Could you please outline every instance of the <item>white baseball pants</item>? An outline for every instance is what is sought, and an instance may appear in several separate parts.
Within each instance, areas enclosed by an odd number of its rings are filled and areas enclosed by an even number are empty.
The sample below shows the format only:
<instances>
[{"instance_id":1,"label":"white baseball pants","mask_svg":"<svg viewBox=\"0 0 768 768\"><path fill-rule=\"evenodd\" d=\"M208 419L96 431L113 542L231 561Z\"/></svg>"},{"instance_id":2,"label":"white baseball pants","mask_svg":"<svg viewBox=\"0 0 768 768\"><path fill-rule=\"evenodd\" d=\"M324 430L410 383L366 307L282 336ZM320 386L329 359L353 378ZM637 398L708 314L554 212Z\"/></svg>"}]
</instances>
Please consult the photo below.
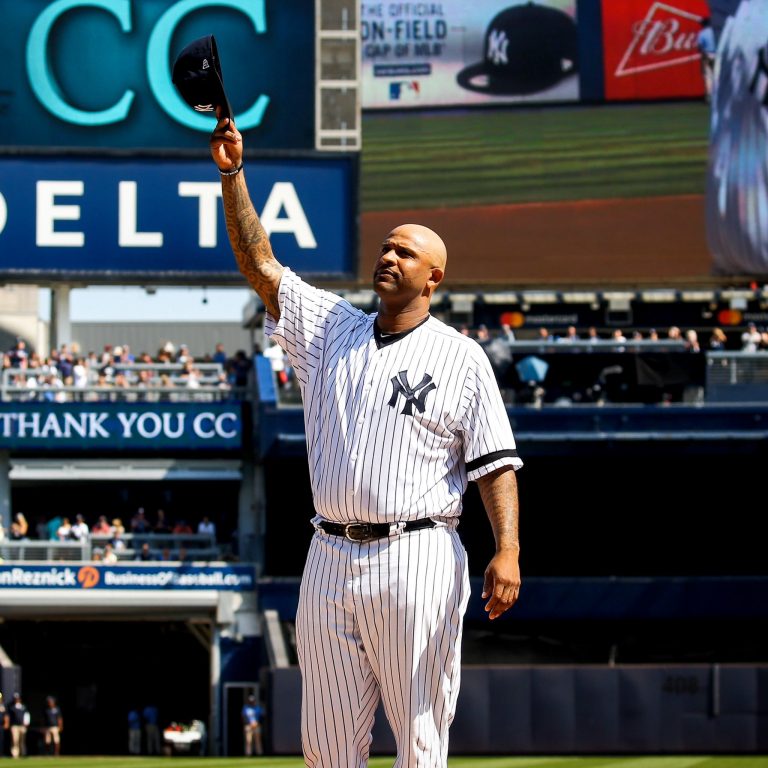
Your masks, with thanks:
<instances>
[{"instance_id":1,"label":"white baseball pants","mask_svg":"<svg viewBox=\"0 0 768 768\"><path fill-rule=\"evenodd\" d=\"M361 544L318 531L312 540L302 580L296 626L298 651L302 674L302 742L306 765L315 768L362 768L367 765L375 711L380 697L398 747L395 768L443 768L447 764L448 730L454 716L460 681L460 656L462 621L469 595L466 553L456 531L441 526L384 538Z\"/></svg>"}]
</instances>

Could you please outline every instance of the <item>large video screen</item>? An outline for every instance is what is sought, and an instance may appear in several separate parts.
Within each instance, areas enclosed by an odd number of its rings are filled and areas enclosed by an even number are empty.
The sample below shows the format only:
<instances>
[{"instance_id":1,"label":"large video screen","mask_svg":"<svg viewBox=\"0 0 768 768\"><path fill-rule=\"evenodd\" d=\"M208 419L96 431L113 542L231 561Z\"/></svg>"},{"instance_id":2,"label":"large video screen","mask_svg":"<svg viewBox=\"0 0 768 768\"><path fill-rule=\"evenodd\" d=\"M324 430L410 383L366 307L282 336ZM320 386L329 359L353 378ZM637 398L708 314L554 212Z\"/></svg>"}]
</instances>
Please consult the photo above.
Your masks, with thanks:
<instances>
[{"instance_id":1,"label":"large video screen","mask_svg":"<svg viewBox=\"0 0 768 768\"><path fill-rule=\"evenodd\" d=\"M547 0L535 4L522 0L480 0L470 3L459 0L445 0L439 3L406 3L362 2L361 18L363 108L414 107L529 102L575 101L579 98L577 21L575 0Z\"/></svg>"}]
</instances>

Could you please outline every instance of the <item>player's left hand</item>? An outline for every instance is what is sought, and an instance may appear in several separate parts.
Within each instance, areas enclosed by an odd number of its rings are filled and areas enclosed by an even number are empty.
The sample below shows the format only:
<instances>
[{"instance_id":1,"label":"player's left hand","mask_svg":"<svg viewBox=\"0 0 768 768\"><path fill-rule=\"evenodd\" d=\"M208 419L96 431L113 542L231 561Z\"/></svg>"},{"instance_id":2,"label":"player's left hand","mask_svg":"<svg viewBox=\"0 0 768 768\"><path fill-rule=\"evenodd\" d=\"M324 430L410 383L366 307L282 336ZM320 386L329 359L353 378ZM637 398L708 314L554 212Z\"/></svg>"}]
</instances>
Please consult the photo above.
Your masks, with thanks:
<instances>
[{"instance_id":1,"label":"player's left hand","mask_svg":"<svg viewBox=\"0 0 768 768\"><path fill-rule=\"evenodd\" d=\"M489 614L489 619L493 620L510 608L518 599L521 580L518 558L518 550L504 550L497 552L486 568L482 598L489 598L484 610Z\"/></svg>"}]
</instances>

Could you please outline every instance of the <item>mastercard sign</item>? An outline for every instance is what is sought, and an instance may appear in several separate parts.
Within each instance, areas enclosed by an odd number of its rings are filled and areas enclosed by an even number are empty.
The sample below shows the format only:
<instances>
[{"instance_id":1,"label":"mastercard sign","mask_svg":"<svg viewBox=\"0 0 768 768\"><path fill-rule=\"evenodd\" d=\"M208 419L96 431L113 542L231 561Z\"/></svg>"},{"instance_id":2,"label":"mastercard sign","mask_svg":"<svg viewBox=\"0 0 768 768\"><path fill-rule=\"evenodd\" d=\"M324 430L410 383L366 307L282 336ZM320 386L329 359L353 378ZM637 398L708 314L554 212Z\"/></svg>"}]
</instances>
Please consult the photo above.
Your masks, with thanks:
<instances>
[{"instance_id":1,"label":"mastercard sign","mask_svg":"<svg viewBox=\"0 0 768 768\"><path fill-rule=\"evenodd\" d=\"M725 309L718 312L717 317L718 324L722 326L736 326L741 324L743 319L742 311L737 310Z\"/></svg>"},{"instance_id":2,"label":"mastercard sign","mask_svg":"<svg viewBox=\"0 0 768 768\"><path fill-rule=\"evenodd\" d=\"M607 100L623 100L692 97L703 97L704 85L701 73L697 38L701 28L700 21L709 15L707 0L673 0L669 2L659 2L652 0L602 0L605 94Z\"/></svg>"}]
</instances>

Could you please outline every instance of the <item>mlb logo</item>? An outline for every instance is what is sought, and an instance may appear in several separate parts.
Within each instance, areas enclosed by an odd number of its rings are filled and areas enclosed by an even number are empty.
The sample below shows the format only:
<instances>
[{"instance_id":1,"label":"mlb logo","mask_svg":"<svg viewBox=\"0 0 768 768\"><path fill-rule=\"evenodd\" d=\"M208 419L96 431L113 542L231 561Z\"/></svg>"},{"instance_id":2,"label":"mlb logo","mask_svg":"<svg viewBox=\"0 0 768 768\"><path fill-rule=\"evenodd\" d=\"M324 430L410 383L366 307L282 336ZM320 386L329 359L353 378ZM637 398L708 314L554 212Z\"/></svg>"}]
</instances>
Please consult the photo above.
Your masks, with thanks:
<instances>
[{"instance_id":1,"label":"mlb logo","mask_svg":"<svg viewBox=\"0 0 768 768\"><path fill-rule=\"evenodd\" d=\"M417 100L420 94L420 85L418 81L394 81L390 82L389 91L390 100L407 101L413 101Z\"/></svg>"}]
</instances>

